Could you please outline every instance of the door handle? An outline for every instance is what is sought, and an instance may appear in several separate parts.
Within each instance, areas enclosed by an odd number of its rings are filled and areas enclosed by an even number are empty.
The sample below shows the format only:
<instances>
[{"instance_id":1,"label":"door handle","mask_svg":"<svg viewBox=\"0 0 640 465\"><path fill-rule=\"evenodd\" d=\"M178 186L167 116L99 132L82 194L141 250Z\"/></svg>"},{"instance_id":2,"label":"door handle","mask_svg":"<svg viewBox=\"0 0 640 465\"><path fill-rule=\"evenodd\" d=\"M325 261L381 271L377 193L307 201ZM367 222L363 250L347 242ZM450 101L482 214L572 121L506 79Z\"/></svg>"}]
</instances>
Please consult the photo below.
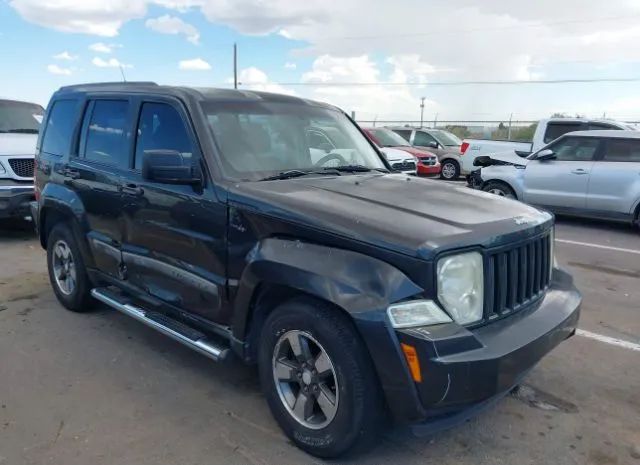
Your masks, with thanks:
<instances>
[{"instance_id":1,"label":"door handle","mask_svg":"<svg viewBox=\"0 0 640 465\"><path fill-rule=\"evenodd\" d=\"M572 174L581 175L585 175L589 173L586 170L582 169L576 169L571 171Z\"/></svg>"},{"instance_id":2,"label":"door handle","mask_svg":"<svg viewBox=\"0 0 640 465\"><path fill-rule=\"evenodd\" d=\"M135 184L131 183L126 183L128 184L121 185L120 188L120 192L136 196L140 196L144 194L144 190L140 187Z\"/></svg>"},{"instance_id":3,"label":"door handle","mask_svg":"<svg viewBox=\"0 0 640 465\"><path fill-rule=\"evenodd\" d=\"M76 179L80 177L80 172L77 170L69 168L65 168L62 172L63 176L68 177L66 178Z\"/></svg>"}]
</instances>

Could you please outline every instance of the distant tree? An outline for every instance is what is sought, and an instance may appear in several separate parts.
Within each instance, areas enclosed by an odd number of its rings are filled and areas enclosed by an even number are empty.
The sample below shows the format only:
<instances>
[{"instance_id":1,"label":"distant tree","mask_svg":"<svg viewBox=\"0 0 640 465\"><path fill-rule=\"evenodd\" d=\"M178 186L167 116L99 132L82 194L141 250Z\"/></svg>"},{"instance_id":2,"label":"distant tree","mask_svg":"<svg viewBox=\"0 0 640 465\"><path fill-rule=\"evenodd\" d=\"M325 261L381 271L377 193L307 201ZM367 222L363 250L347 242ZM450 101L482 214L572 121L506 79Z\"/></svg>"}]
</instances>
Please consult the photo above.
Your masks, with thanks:
<instances>
[{"instance_id":1,"label":"distant tree","mask_svg":"<svg viewBox=\"0 0 640 465\"><path fill-rule=\"evenodd\" d=\"M448 125L444 127L448 131L454 134L461 139L468 138L471 136L471 132L466 126L460 125Z\"/></svg>"},{"instance_id":2,"label":"distant tree","mask_svg":"<svg viewBox=\"0 0 640 465\"><path fill-rule=\"evenodd\" d=\"M512 140L522 141L526 141L528 142L533 140L533 136L537 127L537 122L525 127L512 128L511 135Z\"/></svg>"}]
</instances>

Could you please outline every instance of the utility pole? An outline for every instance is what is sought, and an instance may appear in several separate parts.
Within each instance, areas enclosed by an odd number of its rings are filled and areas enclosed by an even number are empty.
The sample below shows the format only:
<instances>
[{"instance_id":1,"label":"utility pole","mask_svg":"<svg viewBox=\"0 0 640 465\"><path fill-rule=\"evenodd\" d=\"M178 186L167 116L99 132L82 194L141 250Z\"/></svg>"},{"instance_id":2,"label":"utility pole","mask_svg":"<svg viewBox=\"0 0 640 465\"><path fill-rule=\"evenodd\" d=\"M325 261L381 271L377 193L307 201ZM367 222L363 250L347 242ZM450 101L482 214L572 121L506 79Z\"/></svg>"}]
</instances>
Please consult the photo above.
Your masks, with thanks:
<instances>
[{"instance_id":1,"label":"utility pole","mask_svg":"<svg viewBox=\"0 0 640 465\"><path fill-rule=\"evenodd\" d=\"M438 113L435 113L433 128L434 129L436 129L438 118Z\"/></svg>"},{"instance_id":2,"label":"utility pole","mask_svg":"<svg viewBox=\"0 0 640 465\"><path fill-rule=\"evenodd\" d=\"M421 111L420 122L420 128L424 127L423 126L424 109L424 105L425 97L421 97L421 102L420 107Z\"/></svg>"},{"instance_id":3,"label":"utility pole","mask_svg":"<svg viewBox=\"0 0 640 465\"><path fill-rule=\"evenodd\" d=\"M508 130L507 139L510 140L511 140L511 132L512 124L513 112L512 114L511 112L509 121Z\"/></svg>"},{"instance_id":4,"label":"utility pole","mask_svg":"<svg viewBox=\"0 0 640 465\"><path fill-rule=\"evenodd\" d=\"M233 48L233 64L234 84L234 89L238 89L237 70L237 45L234 41Z\"/></svg>"}]
</instances>

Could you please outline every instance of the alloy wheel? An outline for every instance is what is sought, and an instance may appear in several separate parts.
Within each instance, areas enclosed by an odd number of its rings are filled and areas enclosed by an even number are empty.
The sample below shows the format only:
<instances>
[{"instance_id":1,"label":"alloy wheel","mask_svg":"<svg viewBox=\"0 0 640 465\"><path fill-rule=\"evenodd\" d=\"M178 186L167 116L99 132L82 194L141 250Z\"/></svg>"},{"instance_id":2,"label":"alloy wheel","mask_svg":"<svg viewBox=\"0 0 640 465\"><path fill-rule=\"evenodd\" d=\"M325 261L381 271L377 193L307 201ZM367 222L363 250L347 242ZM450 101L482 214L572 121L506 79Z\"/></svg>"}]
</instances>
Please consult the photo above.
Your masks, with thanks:
<instances>
[{"instance_id":1,"label":"alloy wheel","mask_svg":"<svg viewBox=\"0 0 640 465\"><path fill-rule=\"evenodd\" d=\"M53 272L56 284L59 290L66 295L71 295L75 290L77 282L76 267L72 252L68 244L63 240L58 240L54 245L52 260L53 264Z\"/></svg>"},{"instance_id":2,"label":"alloy wheel","mask_svg":"<svg viewBox=\"0 0 640 465\"><path fill-rule=\"evenodd\" d=\"M443 177L447 179L451 179L455 177L456 173L456 167L451 163L445 163L442 167L442 173Z\"/></svg>"},{"instance_id":3,"label":"alloy wheel","mask_svg":"<svg viewBox=\"0 0 640 465\"><path fill-rule=\"evenodd\" d=\"M290 330L280 336L275 346L272 359L273 377L281 401L290 415L300 424L311 429L321 429L327 426L334 418L338 410L339 394L337 376L333 365L327 353L320 343L307 332L295 330Z\"/></svg>"}]
</instances>

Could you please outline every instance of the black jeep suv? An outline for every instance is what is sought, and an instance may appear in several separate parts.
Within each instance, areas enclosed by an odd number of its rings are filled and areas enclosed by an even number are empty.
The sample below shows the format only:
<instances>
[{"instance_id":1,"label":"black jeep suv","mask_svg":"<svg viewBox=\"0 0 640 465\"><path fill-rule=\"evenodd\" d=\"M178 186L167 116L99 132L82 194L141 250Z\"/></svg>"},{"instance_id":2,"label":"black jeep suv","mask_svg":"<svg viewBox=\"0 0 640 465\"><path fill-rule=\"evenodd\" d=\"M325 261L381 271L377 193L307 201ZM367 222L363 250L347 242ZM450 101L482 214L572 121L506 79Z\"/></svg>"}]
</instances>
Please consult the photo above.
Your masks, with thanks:
<instances>
[{"instance_id":1,"label":"black jeep suv","mask_svg":"<svg viewBox=\"0 0 640 465\"><path fill-rule=\"evenodd\" d=\"M245 363L257 363L265 396L278 424L299 447L317 456L332 457L371 442L388 415L424 433L460 422L510 391L543 356L575 332L581 299L569 275L554 266L553 216L517 202L463 188L395 173L355 123L335 107L294 97L258 92L157 86L151 82L68 86L55 93L48 107L38 145L36 163L36 198L31 207L47 257L51 285L59 301L71 311L87 311L97 299L217 361L234 354Z\"/></svg>"}]
</instances>

